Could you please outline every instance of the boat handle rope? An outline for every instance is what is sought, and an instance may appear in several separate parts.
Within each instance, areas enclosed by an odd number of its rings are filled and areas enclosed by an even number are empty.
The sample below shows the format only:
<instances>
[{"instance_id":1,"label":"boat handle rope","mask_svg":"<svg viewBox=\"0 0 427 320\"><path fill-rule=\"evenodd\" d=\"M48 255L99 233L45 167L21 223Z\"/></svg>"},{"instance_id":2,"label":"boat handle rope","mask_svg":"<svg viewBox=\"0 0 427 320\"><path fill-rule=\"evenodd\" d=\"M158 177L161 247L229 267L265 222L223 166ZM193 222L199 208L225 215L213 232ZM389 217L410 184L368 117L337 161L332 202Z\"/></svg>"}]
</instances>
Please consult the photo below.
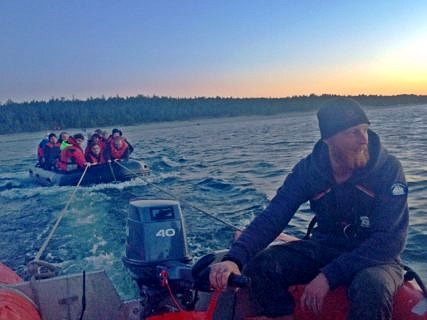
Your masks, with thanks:
<instances>
[{"instance_id":1,"label":"boat handle rope","mask_svg":"<svg viewBox=\"0 0 427 320\"><path fill-rule=\"evenodd\" d=\"M31 276L38 278L47 278L53 276L56 269L56 267L44 261L41 261L40 259L53 235L56 231L62 219L65 215L74 197L84 178L87 171L91 164L87 164L77 184L67 202L64 208L60 213L51 231L41 247L37 253L33 261L28 264L27 269Z\"/></svg>"},{"instance_id":2,"label":"boat handle rope","mask_svg":"<svg viewBox=\"0 0 427 320\"><path fill-rule=\"evenodd\" d=\"M114 179L114 182L117 182L116 176L115 175L114 170L111 163L111 160L108 160L108 164L112 175Z\"/></svg>"},{"instance_id":3,"label":"boat handle rope","mask_svg":"<svg viewBox=\"0 0 427 320\"><path fill-rule=\"evenodd\" d=\"M230 223L200 208L193 205L187 201L181 199L173 194L162 188L148 181L142 177L141 176L141 175L137 173L120 163L120 161L115 161L116 164L127 170L134 175L140 177L144 182L160 191L173 198L173 199L185 204L190 207L196 210L217 221L227 226L236 231L241 231L243 230Z\"/></svg>"}]
</instances>

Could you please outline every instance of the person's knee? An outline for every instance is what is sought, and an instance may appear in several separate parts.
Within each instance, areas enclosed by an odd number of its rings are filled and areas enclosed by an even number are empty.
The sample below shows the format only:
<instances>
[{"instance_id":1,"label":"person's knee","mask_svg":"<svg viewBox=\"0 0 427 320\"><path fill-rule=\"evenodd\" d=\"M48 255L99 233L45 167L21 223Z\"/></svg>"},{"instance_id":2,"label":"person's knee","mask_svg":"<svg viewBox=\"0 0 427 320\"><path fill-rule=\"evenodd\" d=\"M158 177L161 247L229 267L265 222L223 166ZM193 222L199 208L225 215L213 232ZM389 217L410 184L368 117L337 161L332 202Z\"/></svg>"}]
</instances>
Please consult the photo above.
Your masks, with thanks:
<instances>
[{"instance_id":1,"label":"person's knee","mask_svg":"<svg viewBox=\"0 0 427 320\"><path fill-rule=\"evenodd\" d=\"M276 250L269 248L259 254L251 260L245 268L244 273L249 276L253 278L257 278L274 277L282 273L282 266L275 253Z\"/></svg>"},{"instance_id":2,"label":"person's knee","mask_svg":"<svg viewBox=\"0 0 427 320\"><path fill-rule=\"evenodd\" d=\"M400 285L401 281L399 273L389 269L388 267L371 267L360 271L354 278L349 288L349 296L353 303L373 304L378 305L391 304L395 292Z\"/></svg>"},{"instance_id":3,"label":"person's knee","mask_svg":"<svg viewBox=\"0 0 427 320\"><path fill-rule=\"evenodd\" d=\"M282 251L277 254L283 248L269 248L259 254L247 264L244 270L244 274L252 278L252 283L249 291L252 302L260 306L261 314L271 317L275 317L292 314L294 306L294 302L292 297L287 290L287 281L285 276L286 266L282 260L283 256Z\"/></svg>"}]
</instances>

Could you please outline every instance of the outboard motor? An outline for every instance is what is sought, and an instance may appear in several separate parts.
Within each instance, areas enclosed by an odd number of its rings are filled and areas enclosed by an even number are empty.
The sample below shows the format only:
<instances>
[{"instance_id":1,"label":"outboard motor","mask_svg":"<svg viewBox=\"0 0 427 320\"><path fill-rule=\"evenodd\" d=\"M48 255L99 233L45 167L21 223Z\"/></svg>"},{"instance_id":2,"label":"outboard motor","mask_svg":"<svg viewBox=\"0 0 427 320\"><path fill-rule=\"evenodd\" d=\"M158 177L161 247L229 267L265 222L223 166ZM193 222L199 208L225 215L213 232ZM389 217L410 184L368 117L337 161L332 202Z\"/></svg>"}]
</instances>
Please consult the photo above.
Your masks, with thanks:
<instances>
[{"instance_id":1,"label":"outboard motor","mask_svg":"<svg viewBox=\"0 0 427 320\"><path fill-rule=\"evenodd\" d=\"M174 265L187 264L191 262L187 247L185 229L179 202L171 200L149 200L135 199L130 201L130 206L127 223L126 256L122 259L132 276L139 284L154 285L156 281L153 277L153 272L157 273L158 266L169 266Z\"/></svg>"},{"instance_id":2,"label":"outboard motor","mask_svg":"<svg viewBox=\"0 0 427 320\"><path fill-rule=\"evenodd\" d=\"M188 310L194 310L198 297L198 291L211 291L209 283L209 266L216 258L216 254L209 254L200 259L194 266L190 264L192 259L188 253L184 223L179 202L171 200L151 200L135 199L130 201L130 207L127 222L127 228L126 251L123 260L131 275L139 285L143 315L145 316L183 309ZM237 281L233 281L236 285L240 286ZM177 307L177 301L181 303Z\"/></svg>"}]
</instances>

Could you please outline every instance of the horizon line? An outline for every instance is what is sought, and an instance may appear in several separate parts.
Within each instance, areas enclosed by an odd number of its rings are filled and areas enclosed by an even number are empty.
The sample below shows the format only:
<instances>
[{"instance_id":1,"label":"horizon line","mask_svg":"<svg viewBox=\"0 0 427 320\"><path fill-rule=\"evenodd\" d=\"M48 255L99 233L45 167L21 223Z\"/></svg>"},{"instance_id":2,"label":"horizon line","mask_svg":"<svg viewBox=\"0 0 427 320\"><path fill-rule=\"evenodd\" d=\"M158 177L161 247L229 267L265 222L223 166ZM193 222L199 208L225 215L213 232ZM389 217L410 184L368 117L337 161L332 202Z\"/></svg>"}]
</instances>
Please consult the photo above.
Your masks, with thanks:
<instances>
[{"instance_id":1,"label":"horizon line","mask_svg":"<svg viewBox=\"0 0 427 320\"><path fill-rule=\"evenodd\" d=\"M365 94L361 93L356 95L352 94L343 94L325 93L319 94L311 93L309 94L304 94L288 96L260 96L256 97L242 96L183 96L159 95L155 94L148 95L144 94L139 94L128 96L122 96L118 94L107 97L103 94L95 97L91 96L84 98L76 98L73 94L70 99L62 96L58 97L53 96L48 99L36 99L17 101L9 98L3 104L0 100L0 106L11 104L40 103L54 101L80 101L82 102L100 99L101 100L107 100L117 98L122 99L141 98L139 97L150 98L185 99L189 100L202 98L207 99L269 99L273 100L298 98L307 97L324 97L326 96L341 97L391 97L408 96L427 97L427 94L402 93L396 94Z\"/></svg>"}]
</instances>

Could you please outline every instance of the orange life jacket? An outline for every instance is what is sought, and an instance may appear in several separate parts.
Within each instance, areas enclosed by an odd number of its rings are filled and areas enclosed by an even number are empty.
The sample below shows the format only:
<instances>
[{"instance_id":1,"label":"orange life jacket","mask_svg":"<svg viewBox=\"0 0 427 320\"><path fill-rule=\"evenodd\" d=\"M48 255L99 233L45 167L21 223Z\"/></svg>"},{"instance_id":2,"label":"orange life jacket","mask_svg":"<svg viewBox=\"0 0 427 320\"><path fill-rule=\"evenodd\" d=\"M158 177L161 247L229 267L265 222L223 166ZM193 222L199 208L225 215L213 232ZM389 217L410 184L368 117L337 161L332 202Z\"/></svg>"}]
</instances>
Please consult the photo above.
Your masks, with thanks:
<instances>
[{"instance_id":1,"label":"orange life jacket","mask_svg":"<svg viewBox=\"0 0 427 320\"><path fill-rule=\"evenodd\" d=\"M123 155L124 155L128 148L128 145L126 141L124 140L122 141L122 145L120 149L118 149L116 148L113 140L111 140L109 144L109 148L111 159L115 160L116 159L122 159Z\"/></svg>"},{"instance_id":2,"label":"orange life jacket","mask_svg":"<svg viewBox=\"0 0 427 320\"><path fill-rule=\"evenodd\" d=\"M69 137L68 141L71 145L62 150L60 155L60 159L58 163L58 169L65 171L72 171L81 168L85 167L86 160L84 156L83 151L74 139L75 138Z\"/></svg>"}]
</instances>

